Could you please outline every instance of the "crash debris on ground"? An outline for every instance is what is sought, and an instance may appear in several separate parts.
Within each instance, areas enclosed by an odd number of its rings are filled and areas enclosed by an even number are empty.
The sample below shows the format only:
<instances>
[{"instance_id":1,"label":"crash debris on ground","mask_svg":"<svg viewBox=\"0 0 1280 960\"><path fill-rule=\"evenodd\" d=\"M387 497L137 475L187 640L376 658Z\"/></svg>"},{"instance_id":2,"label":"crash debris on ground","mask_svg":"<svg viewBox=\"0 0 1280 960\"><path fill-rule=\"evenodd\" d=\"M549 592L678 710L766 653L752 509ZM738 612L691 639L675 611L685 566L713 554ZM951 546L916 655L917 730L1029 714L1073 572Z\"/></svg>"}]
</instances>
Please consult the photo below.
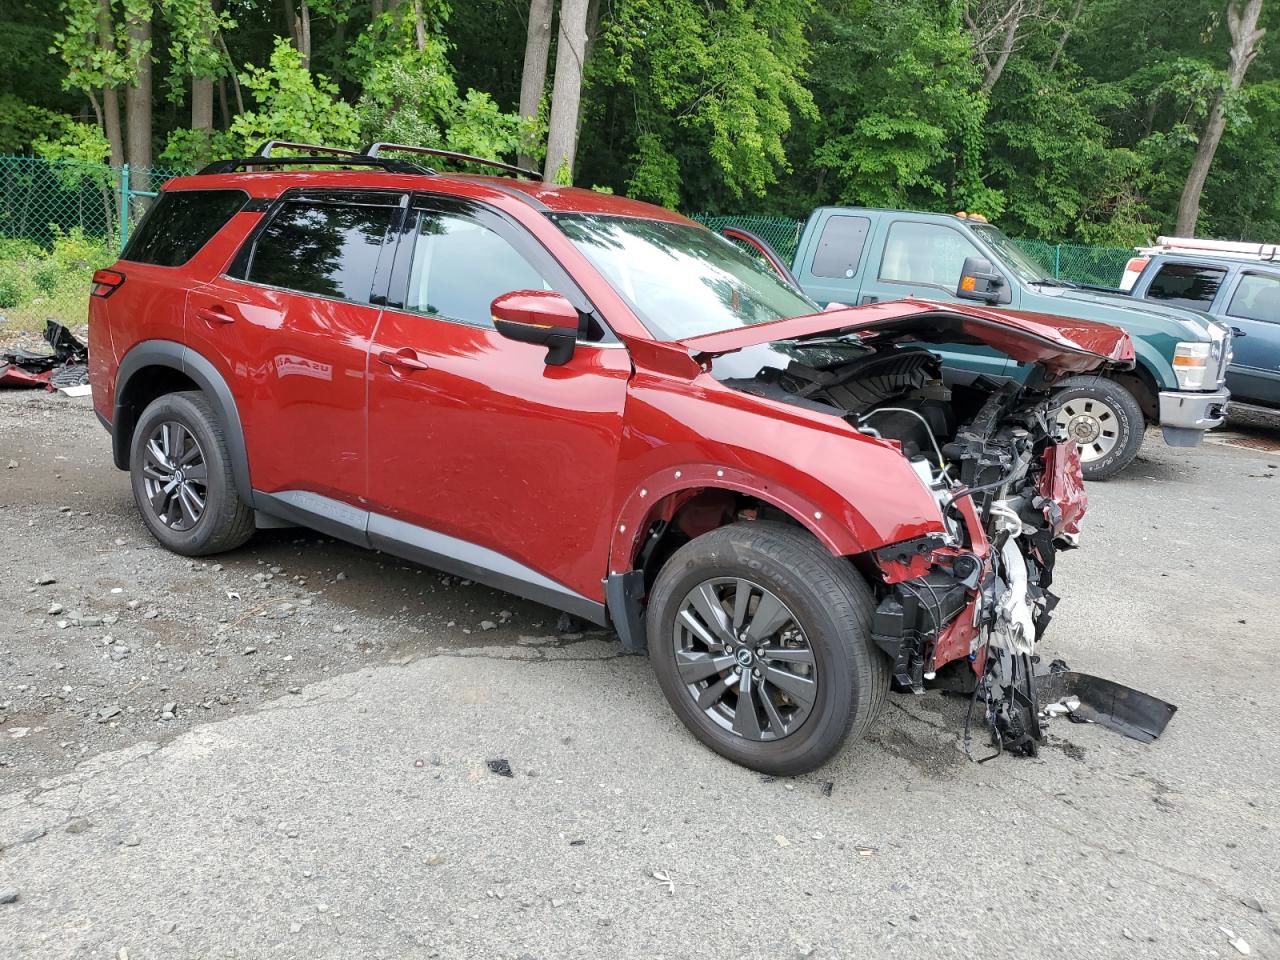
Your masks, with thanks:
<instances>
[{"instance_id":1,"label":"crash debris on ground","mask_svg":"<svg viewBox=\"0 0 1280 960\"><path fill-rule=\"evenodd\" d=\"M0 352L0 387L17 388L43 388L50 391L57 390L69 396L83 396L89 394L88 363L88 348L74 336L68 328L54 320L47 320L43 338L53 352L13 347Z\"/></svg>"}]
</instances>

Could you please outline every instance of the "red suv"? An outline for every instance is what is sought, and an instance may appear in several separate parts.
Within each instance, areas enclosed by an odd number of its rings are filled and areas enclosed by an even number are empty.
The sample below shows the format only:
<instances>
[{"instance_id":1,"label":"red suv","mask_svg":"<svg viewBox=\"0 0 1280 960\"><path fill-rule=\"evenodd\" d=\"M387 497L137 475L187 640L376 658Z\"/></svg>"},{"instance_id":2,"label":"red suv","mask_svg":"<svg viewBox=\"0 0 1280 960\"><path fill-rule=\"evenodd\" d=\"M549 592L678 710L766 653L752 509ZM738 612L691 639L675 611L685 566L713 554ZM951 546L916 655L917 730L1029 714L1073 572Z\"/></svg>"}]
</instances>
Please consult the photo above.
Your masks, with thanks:
<instances>
[{"instance_id":1,"label":"red suv","mask_svg":"<svg viewBox=\"0 0 1280 960\"><path fill-rule=\"evenodd\" d=\"M1035 749L1034 703L1025 702L1033 646L1048 619L1055 547L1072 539L1085 502L1073 447L1058 443L1048 398L1058 378L1133 362L1124 332L1088 322L912 301L824 311L728 241L668 210L610 195L511 177L443 174L390 155L430 151L378 145L359 155L312 147L312 157L272 157L274 147L169 182L116 265L95 275L89 316L93 401L149 530L171 551L199 556L240 547L259 525L288 521L504 589L616 630L625 648L648 651L662 689L682 721L711 749L762 772L791 775L818 766L873 720L892 684L910 691L944 680L984 698L986 718L1005 749ZM931 344L992 345L1034 368L1026 383L944 384Z\"/></svg>"}]
</instances>

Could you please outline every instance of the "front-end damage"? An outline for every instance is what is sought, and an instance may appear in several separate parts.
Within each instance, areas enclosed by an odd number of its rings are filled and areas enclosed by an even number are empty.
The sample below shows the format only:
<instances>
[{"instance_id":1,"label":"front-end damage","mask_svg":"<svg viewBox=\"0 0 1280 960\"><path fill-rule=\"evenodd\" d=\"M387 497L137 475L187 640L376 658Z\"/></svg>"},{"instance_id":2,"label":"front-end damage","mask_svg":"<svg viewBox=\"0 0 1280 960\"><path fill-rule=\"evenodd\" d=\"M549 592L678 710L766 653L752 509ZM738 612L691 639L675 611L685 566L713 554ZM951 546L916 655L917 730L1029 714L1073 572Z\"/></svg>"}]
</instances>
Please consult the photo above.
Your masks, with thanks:
<instances>
[{"instance_id":1,"label":"front-end damage","mask_svg":"<svg viewBox=\"0 0 1280 960\"><path fill-rule=\"evenodd\" d=\"M1124 332L1110 328L1054 329L1048 317L1011 325L989 314L938 306L885 323L848 324L718 351L709 343L700 344L715 359L712 371L724 384L754 395L835 412L867 436L896 445L937 504L944 531L875 549L858 561L879 589L872 638L892 662L896 686L919 693L932 684L970 695L963 739L968 751L974 723L986 725L996 752L1035 755L1048 715L1068 711L1145 740L1158 736L1174 708L1142 693L1062 668L1040 670L1035 650L1059 601L1051 590L1057 551L1075 546L1087 502L1075 446L1061 441L1050 398L1054 384L1066 375L1129 365L1133 351ZM947 384L930 343L987 343L1031 367L1023 383L980 377L966 384ZM859 311L839 311L850 320ZM1049 711L1050 700L1065 704Z\"/></svg>"}]
</instances>

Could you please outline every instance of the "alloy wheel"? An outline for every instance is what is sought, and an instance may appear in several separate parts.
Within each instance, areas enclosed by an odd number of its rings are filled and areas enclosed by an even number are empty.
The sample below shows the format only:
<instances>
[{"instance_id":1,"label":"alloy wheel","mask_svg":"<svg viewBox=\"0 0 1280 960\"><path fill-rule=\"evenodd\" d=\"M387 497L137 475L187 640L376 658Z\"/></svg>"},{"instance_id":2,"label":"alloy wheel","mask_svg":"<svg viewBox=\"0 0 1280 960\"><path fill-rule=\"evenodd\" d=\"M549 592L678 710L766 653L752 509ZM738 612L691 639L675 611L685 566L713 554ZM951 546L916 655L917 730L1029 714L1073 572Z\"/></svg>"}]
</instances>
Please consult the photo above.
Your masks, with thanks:
<instances>
[{"instance_id":1,"label":"alloy wheel","mask_svg":"<svg viewBox=\"0 0 1280 960\"><path fill-rule=\"evenodd\" d=\"M156 426L146 440L143 452L143 480L146 496L157 519L171 529L180 532L188 531L196 526L204 512L208 495L207 480L207 466L203 452L194 435L181 422L165 421Z\"/></svg>"},{"instance_id":2,"label":"alloy wheel","mask_svg":"<svg viewBox=\"0 0 1280 960\"><path fill-rule=\"evenodd\" d=\"M727 577L705 580L689 591L680 605L673 632L673 651L679 677L699 709L717 726L750 741L769 741L784 738L800 728L813 710L818 690L817 660L803 630L792 611L771 591L747 579Z\"/></svg>"},{"instance_id":3,"label":"alloy wheel","mask_svg":"<svg viewBox=\"0 0 1280 960\"><path fill-rule=\"evenodd\" d=\"M1115 412L1109 404L1094 397L1074 397L1064 402L1057 415L1057 423L1065 432L1068 439L1077 444L1081 462L1092 462L1103 458L1112 452L1120 441L1120 422Z\"/></svg>"}]
</instances>

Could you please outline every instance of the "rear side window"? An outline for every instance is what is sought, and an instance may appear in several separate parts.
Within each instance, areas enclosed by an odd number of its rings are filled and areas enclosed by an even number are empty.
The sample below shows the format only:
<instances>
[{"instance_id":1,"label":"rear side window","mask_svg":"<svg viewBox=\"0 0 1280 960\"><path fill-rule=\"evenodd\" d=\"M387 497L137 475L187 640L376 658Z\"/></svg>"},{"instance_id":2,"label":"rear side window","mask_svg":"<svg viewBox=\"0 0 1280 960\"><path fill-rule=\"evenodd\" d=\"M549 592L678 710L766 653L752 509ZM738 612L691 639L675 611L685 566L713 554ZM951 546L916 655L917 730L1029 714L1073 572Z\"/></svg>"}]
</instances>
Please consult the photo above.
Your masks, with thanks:
<instances>
[{"instance_id":1,"label":"rear side window","mask_svg":"<svg viewBox=\"0 0 1280 960\"><path fill-rule=\"evenodd\" d=\"M248 195L240 190L194 190L163 192L130 241L122 256L123 260L173 267L185 264L247 203Z\"/></svg>"},{"instance_id":2,"label":"rear side window","mask_svg":"<svg viewBox=\"0 0 1280 960\"><path fill-rule=\"evenodd\" d=\"M1253 273L1243 275L1232 298L1228 312L1229 316L1280 324L1280 277Z\"/></svg>"},{"instance_id":3,"label":"rear side window","mask_svg":"<svg viewBox=\"0 0 1280 960\"><path fill-rule=\"evenodd\" d=\"M1169 263L1162 265L1149 286L1146 298L1165 302L1172 305L1208 311L1226 274L1223 268L1204 267L1191 264Z\"/></svg>"},{"instance_id":4,"label":"rear side window","mask_svg":"<svg viewBox=\"0 0 1280 960\"><path fill-rule=\"evenodd\" d=\"M811 270L813 276L835 278L851 278L856 274L870 224L868 217L837 215L829 218L821 234Z\"/></svg>"},{"instance_id":5,"label":"rear side window","mask_svg":"<svg viewBox=\"0 0 1280 960\"><path fill-rule=\"evenodd\" d=\"M286 202L257 238L245 275L247 281L299 292L363 303L370 303L375 272L383 243L398 208L388 205L349 204L301 199Z\"/></svg>"}]
</instances>

